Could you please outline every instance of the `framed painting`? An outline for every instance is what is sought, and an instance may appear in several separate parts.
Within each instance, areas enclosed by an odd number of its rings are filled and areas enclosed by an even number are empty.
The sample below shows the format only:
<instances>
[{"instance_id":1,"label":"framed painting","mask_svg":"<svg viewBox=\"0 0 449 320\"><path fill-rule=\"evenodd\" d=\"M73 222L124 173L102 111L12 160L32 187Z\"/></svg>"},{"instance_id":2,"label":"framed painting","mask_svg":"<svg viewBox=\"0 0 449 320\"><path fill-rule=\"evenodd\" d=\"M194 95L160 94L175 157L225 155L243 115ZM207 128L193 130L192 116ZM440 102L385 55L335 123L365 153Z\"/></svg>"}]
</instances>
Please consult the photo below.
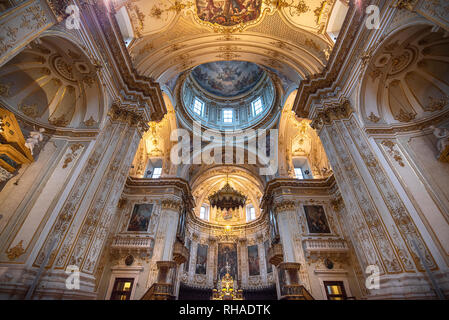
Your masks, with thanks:
<instances>
[{"instance_id":1,"label":"framed painting","mask_svg":"<svg viewBox=\"0 0 449 320\"><path fill-rule=\"evenodd\" d=\"M246 0L248 1L240 0L196 0L196 8L197 16L202 20L209 23L224 26L233 26L238 24L250 22L256 20L261 15L262 0Z\"/></svg>"},{"instance_id":2,"label":"framed painting","mask_svg":"<svg viewBox=\"0 0 449 320\"><path fill-rule=\"evenodd\" d=\"M249 271L249 275L252 276L260 275L259 256L258 250L258 246L256 245L252 245L247 247L248 249L248 261Z\"/></svg>"},{"instance_id":3,"label":"framed painting","mask_svg":"<svg viewBox=\"0 0 449 320\"><path fill-rule=\"evenodd\" d=\"M229 268L229 274L234 278L232 279L237 279L237 267L238 265L237 246L235 243L218 243L218 254L217 273L220 280L225 274Z\"/></svg>"},{"instance_id":4,"label":"framed painting","mask_svg":"<svg viewBox=\"0 0 449 320\"><path fill-rule=\"evenodd\" d=\"M325 213L323 206L319 205L304 205L304 209L308 226L309 233L318 233L320 234L331 233Z\"/></svg>"},{"instance_id":5,"label":"framed painting","mask_svg":"<svg viewBox=\"0 0 449 320\"><path fill-rule=\"evenodd\" d=\"M203 244L198 244L197 249L196 265L195 272L196 274L200 274L205 275L207 270L207 260L208 246Z\"/></svg>"},{"instance_id":6,"label":"framed painting","mask_svg":"<svg viewBox=\"0 0 449 320\"><path fill-rule=\"evenodd\" d=\"M147 232L148 230L150 220L152 213L153 208L153 204L135 204L128 225L127 231L136 232Z\"/></svg>"}]
</instances>

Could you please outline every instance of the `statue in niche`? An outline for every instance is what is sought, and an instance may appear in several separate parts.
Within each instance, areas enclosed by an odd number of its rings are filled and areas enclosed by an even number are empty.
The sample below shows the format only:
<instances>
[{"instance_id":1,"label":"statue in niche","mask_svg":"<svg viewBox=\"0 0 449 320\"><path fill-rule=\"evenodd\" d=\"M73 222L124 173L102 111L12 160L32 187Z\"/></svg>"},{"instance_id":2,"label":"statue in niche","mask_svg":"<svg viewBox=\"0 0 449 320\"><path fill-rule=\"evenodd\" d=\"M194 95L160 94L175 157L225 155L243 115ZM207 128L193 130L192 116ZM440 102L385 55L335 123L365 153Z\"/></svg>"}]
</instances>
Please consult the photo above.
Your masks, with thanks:
<instances>
[{"instance_id":1,"label":"statue in niche","mask_svg":"<svg viewBox=\"0 0 449 320\"><path fill-rule=\"evenodd\" d=\"M43 141L43 132L45 132L45 130L44 128L40 128L39 131L31 131L30 134L25 143L25 146L30 150L31 154L32 156L33 154L33 150L36 145L38 145L38 143Z\"/></svg>"},{"instance_id":2,"label":"statue in niche","mask_svg":"<svg viewBox=\"0 0 449 320\"><path fill-rule=\"evenodd\" d=\"M434 135L437 139L437 149L440 155L449 145L449 129L445 128L439 128L434 126L430 126L430 128L433 132Z\"/></svg>"}]
</instances>

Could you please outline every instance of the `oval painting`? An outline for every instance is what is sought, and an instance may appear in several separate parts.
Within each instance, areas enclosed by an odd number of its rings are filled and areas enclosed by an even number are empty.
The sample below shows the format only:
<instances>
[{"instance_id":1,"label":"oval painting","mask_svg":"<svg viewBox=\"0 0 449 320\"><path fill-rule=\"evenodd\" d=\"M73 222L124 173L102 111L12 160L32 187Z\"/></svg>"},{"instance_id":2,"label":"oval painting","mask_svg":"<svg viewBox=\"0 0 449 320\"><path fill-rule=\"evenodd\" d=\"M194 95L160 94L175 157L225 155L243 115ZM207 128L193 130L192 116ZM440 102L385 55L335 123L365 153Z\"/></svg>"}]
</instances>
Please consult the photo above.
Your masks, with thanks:
<instances>
[{"instance_id":1,"label":"oval painting","mask_svg":"<svg viewBox=\"0 0 449 320\"><path fill-rule=\"evenodd\" d=\"M233 26L242 23L246 23L255 20L260 16L261 12L262 0L196 0L196 4L197 14L200 19L204 21L223 26Z\"/></svg>"}]
</instances>

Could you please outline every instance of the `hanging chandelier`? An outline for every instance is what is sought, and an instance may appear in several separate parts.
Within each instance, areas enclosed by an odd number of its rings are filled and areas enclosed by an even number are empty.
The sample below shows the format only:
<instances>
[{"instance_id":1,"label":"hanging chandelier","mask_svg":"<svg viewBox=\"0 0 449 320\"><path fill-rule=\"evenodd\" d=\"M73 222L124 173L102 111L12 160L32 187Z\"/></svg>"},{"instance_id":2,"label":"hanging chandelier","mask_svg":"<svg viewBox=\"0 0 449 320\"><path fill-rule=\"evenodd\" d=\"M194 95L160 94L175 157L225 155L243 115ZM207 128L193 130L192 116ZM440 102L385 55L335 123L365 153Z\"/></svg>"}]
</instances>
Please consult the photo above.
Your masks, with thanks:
<instances>
[{"instance_id":1,"label":"hanging chandelier","mask_svg":"<svg viewBox=\"0 0 449 320\"><path fill-rule=\"evenodd\" d=\"M211 207L215 207L223 210L236 209L240 207L244 207L245 203L246 203L247 197L230 186L227 182L224 187L208 197Z\"/></svg>"}]
</instances>

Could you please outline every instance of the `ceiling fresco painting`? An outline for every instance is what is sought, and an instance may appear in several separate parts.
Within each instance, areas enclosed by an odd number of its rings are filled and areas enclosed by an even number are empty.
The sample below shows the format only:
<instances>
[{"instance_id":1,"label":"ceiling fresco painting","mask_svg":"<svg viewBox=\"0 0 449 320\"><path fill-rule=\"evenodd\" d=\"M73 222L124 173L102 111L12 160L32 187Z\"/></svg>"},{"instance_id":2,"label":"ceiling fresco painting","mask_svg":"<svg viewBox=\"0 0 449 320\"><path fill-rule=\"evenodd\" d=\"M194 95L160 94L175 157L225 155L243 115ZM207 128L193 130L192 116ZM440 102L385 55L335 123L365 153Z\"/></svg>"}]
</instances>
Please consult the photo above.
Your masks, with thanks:
<instances>
[{"instance_id":1,"label":"ceiling fresco painting","mask_svg":"<svg viewBox=\"0 0 449 320\"><path fill-rule=\"evenodd\" d=\"M251 90L259 81L264 74L264 70L256 64L242 61L220 61L203 64L193 69L192 74L196 82L205 90L213 94L224 97L234 97L245 93Z\"/></svg>"},{"instance_id":2,"label":"ceiling fresco painting","mask_svg":"<svg viewBox=\"0 0 449 320\"><path fill-rule=\"evenodd\" d=\"M223 26L233 26L242 23L246 23L257 19L261 15L262 0L196 0L196 4L197 14L200 19L204 21Z\"/></svg>"}]
</instances>

